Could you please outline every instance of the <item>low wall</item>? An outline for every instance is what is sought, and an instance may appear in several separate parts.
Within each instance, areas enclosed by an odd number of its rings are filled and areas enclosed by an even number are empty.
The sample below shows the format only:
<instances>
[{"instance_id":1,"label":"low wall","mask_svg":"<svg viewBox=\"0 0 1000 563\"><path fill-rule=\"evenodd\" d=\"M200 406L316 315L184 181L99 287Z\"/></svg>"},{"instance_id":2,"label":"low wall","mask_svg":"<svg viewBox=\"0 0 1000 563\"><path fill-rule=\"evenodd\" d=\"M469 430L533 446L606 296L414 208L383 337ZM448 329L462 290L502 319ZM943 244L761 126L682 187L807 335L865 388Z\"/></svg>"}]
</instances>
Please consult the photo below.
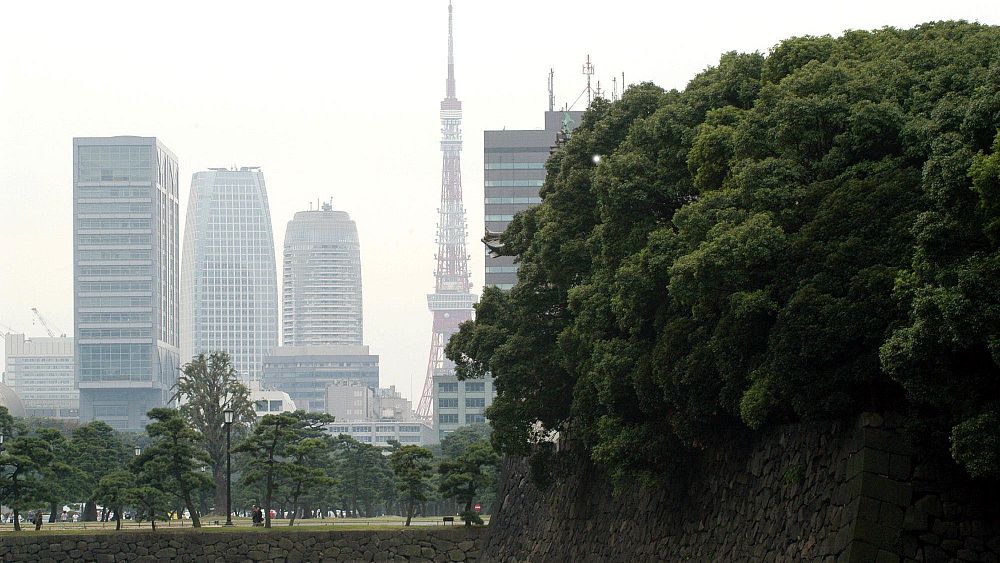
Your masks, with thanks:
<instances>
[{"instance_id":1,"label":"low wall","mask_svg":"<svg viewBox=\"0 0 1000 563\"><path fill-rule=\"evenodd\" d=\"M25 534L4 536L0 541L0 558L4 561L29 561L42 563L99 562L118 562L127 561L139 563L174 562L233 562L262 561L278 563L367 561L474 562L479 559L482 529L457 527L453 529L370 531L222 531L131 532L70 535Z\"/></svg>"},{"instance_id":2,"label":"low wall","mask_svg":"<svg viewBox=\"0 0 1000 563\"><path fill-rule=\"evenodd\" d=\"M792 425L775 429L748 441L704 453L692 468L690 479L653 489L634 484L614 495L608 481L593 468L582 467L542 491L531 483L525 463L505 460L499 507L491 519L489 535L484 544L482 561L793 561L854 562L947 561L951 560L997 562L1000 551L1000 496L993 485L973 482L947 461L929 462L914 454L895 417L866 413L854 425L834 422Z\"/></svg>"}]
</instances>

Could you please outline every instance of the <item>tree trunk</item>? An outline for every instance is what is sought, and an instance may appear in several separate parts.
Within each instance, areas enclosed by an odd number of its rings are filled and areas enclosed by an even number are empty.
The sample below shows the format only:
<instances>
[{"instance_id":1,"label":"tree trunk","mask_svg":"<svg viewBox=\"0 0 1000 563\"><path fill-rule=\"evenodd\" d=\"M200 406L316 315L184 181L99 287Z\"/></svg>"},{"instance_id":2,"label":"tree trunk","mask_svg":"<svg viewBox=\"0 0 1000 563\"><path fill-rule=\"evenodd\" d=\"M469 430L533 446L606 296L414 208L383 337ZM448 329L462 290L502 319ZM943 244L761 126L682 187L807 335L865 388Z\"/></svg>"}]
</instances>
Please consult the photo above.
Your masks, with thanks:
<instances>
[{"instance_id":1,"label":"tree trunk","mask_svg":"<svg viewBox=\"0 0 1000 563\"><path fill-rule=\"evenodd\" d=\"M13 508L13 514L14 530L16 531L20 531L21 529L19 519L19 512L17 508Z\"/></svg>"},{"instance_id":2,"label":"tree trunk","mask_svg":"<svg viewBox=\"0 0 1000 563\"><path fill-rule=\"evenodd\" d=\"M116 524L116 530L121 530L122 526L122 507L119 506L115 508Z\"/></svg>"},{"instance_id":3,"label":"tree trunk","mask_svg":"<svg viewBox=\"0 0 1000 563\"><path fill-rule=\"evenodd\" d=\"M407 516L405 526L410 526L413 513L413 509L414 503L412 497L407 504L406 511Z\"/></svg>"},{"instance_id":4,"label":"tree trunk","mask_svg":"<svg viewBox=\"0 0 1000 563\"><path fill-rule=\"evenodd\" d=\"M472 522L471 518L471 514L473 497L470 495L466 503L465 512L465 527L471 527Z\"/></svg>"},{"instance_id":5,"label":"tree trunk","mask_svg":"<svg viewBox=\"0 0 1000 563\"><path fill-rule=\"evenodd\" d=\"M97 521L97 512L96 503L95 499L91 498L86 501L83 512L80 519L86 522L90 522Z\"/></svg>"},{"instance_id":6,"label":"tree trunk","mask_svg":"<svg viewBox=\"0 0 1000 563\"><path fill-rule=\"evenodd\" d=\"M184 502L186 507L190 514L190 517L192 521L192 526L196 528L200 528L201 526L200 519L198 513L190 496L190 492L186 492L184 496Z\"/></svg>"},{"instance_id":7,"label":"tree trunk","mask_svg":"<svg viewBox=\"0 0 1000 563\"><path fill-rule=\"evenodd\" d=\"M50 512L49 523L53 523L57 522L56 512L58 508L58 501L50 501Z\"/></svg>"},{"instance_id":8,"label":"tree trunk","mask_svg":"<svg viewBox=\"0 0 1000 563\"><path fill-rule=\"evenodd\" d=\"M224 462L213 466L213 476L215 484L213 514L225 516L226 504L226 475Z\"/></svg>"}]
</instances>

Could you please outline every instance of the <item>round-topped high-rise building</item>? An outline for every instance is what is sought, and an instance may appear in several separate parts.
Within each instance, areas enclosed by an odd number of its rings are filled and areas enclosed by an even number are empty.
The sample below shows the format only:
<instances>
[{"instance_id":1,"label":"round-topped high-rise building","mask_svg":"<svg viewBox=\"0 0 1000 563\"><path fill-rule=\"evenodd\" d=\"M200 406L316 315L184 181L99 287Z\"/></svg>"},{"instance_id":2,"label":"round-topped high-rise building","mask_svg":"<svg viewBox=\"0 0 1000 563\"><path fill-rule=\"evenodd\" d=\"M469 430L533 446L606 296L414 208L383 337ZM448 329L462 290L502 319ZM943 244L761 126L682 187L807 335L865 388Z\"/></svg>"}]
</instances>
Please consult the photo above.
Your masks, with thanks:
<instances>
[{"instance_id":1,"label":"round-topped high-rise building","mask_svg":"<svg viewBox=\"0 0 1000 563\"><path fill-rule=\"evenodd\" d=\"M315 210L297 212L288 224L284 242L282 299L282 345L290 346L361 345L363 337L362 287L360 247L356 225L346 212L334 210L329 203L324 203Z\"/></svg>"},{"instance_id":2,"label":"round-topped high-rise building","mask_svg":"<svg viewBox=\"0 0 1000 563\"><path fill-rule=\"evenodd\" d=\"M224 351L229 353L237 373L245 380L260 379L263 359L278 345L278 307L276 265L271 221L264 177L258 167L242 167L238 169L218 168L193 174L185 230L181 274L181 345L182 363L187 363L197 354Z\"/></svg>"}]
</instances>

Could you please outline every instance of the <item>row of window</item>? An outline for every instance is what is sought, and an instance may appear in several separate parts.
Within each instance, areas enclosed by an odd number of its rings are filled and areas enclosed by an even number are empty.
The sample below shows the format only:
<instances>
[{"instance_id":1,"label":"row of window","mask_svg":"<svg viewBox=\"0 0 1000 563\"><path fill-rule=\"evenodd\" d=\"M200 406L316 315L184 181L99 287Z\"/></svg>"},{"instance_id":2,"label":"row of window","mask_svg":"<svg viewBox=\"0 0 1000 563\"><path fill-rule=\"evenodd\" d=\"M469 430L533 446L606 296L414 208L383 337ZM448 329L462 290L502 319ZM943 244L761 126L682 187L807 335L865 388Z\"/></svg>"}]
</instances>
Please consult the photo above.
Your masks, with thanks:
<instances>
[{"instance_id":1,"label":"row of window","mask_svg":"<svg viewBox=\"0 0 1000 563\"><path fill-rule=\"evenodd\" d=\"M113 328L109 329L79 329L79 335L81 339L102 339L123 338L144 339L152 337L152 331L148 328Z\"/></svg>"},{"instance_id":2,"label":"row of window","mask_svg":"<svg viewBox=\"0 0 1000 563\"><path fill-rule=\"evenodd\" d=\"M85 245L147 245L151 244L151 235L147 234L87 234L87 235L77 235L77 244L82 246Z\"/></svg>"},{"instance_id":3,"label":"row of window","mask_svg":"<svg viewBox=\"0 0 1000 563\"><path fill-rule=\"evenodd\" d=\"M127 266L105 265L97 265L91 266L81 266L77 269L80 277L89 276L101 277L116 276L142 276L147 277L151 275L151 270L150 266Z\"/></svg>"},{"instance_id":4,"label":"row of window","mask_svg":"<svg viewBox=\"0 0 1000 563\"><path fill-rule=\"evenodd\" d=\"M485 204L540 204L542 201L542 197L485 197Z\"/></svg>"},{"instance_id":5,"label":"row of window","mask_svg":"<svg viewBox=\"0 0 1000 563\"><path fill-rule=\"evenodd\" d=\"M446 393L453 393L458 392L459 383L455 382L441 382L438 384L439 388L439 392ZM466 392L485 392L485 382L473 382L464 382Z\"/></svg>"},{"instance_id":6,"label":"row of window","mask_svg":"<svg viewBox=\"0 0 1000 563\"><path fill-rule=\"evenodd\" d=\"M129 281L125 282L80 282L79 287L81 292L148 292L152 290L152 283L149 281Z\"/></svg>"},{"instance_id":7,"label":"row of window","mask_svg":"<svg viewBox=\"0 0 1000 563\"><path fill-rule=\"evenodd\" d=\"M485 187L540 187L544 184L544 180L485 180Z\"/></svg>"},{"instance_id":8,"label":"row of window","mask_svg":"<svg viewBox=\"0 0 1000 563\"><path fill-rule=\"evenodd\" d=\"M516 266L486 266L485 273L517 273L519 268L520 267Z\"/></svg>"},{"instance_id":9,"label":"row of window","mask_svg":"<svg viewBox=\"0 0 1000 563\"><path fill-rule=\"evenodd\" d=\"M146 198L150 197L150 188L118 187L77 187L76 194L78 198Z\"/></svg>"},{"instance_id":10,"label":"row of window","mask_svg":"<svg viewBox=\"0 0 1000 563\"><path fill-rule=\"evenodd\" d=\"M151 250L79 250L76 254L77 259L81 261L86 260L149 260L151 257Z\"/></svg>"},{"instance_id":11,"label":"row of window","mask_svg":"<svg viewBox=\"0 0 1000 563\"><path fill-rule=\"evenodd\" d=\"M98 323L138 323L147 324L152 322L151 313L145 312L87 312L83 313L78 313L80 324Z\"/></svg>"},{"instance_id":12,"label":"row of window","mask_svg":"<svg viewBox=\"0 0 1000 563\"><path fill-rule=\"evenodd\" d=\"M510 170L533 169L545 169L545 162L488 162L484 164L486 170Z\"/></svg>"},{"instance_id":13,"label":"row of window","mask_svg":"<svg viewBox=\"0 0 1000 563\"><path fill-rule=\"evenodd\" d=\"M489 214L485 216L485 221L512 221L514 216L511 214Z\"/></svg>"},{"instance_id":14,"label":"row of window","mask_svg":"<svg viewBox=\"0 0 1000 563\"><path fill-rule=\"evenodd\" d=\"M138 296L126 297L115 296L111 297L80 297L77 302L79 307L151 307L151 298L147 296Z\"/></svg>"},{"instance_id":15,"label":"row of window","mask_svg":"<svg viewBox=\"0 0 1000 563\"><path fill-rule=\"evenodd\" d=\"M78 214L96 214L133 213L151 213L151 206L149 203L79 203L75 206Z\"/></svg>"},{"instance_id":16,"label":"row of window","mask_svg":"<svg viewBox=\"0 0 1000 563\"><path fill-rule=\"evenodd\" d=\"M481 398L465 398L465 406L468 408L480 408L485 407L485 399L480 397ZM440 398L437 405L441 408L458 408L458 398Z\"/></svg>"},{"instance_id":17,"label":"row of window","mask_svg":"<svg viewBox=\"0 0 1000 563\"><path fill-rule=\"evenodd\" d=\"M439 422L443 424L456 424L459 422L459 418L458 414L439 414L438 417ZM467 414L465 417L465 423L469 424L485 422L485 417L481 414Z\"/></svg>"}]
</instances>

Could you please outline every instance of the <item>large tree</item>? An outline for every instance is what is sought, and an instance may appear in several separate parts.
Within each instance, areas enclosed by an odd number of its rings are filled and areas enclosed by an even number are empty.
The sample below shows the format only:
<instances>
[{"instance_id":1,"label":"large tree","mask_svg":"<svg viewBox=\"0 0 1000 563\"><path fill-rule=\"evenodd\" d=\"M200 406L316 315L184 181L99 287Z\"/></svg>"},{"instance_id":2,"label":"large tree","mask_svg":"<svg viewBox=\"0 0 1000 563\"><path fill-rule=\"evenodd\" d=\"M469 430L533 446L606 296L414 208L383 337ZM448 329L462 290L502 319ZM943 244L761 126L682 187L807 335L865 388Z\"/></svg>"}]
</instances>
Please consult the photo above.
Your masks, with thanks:
<instances>
[{"instance_id":1,"label":"large tree","mask_svg":"<svg viewBox=\"0 0 1000 563\"><path fill-rule=\"evenodd\" d=\"M265 527L271 528L270 510L273 506L275 492L285 479L294 493L296 502L304 491L302 487L316 486L326 481L317 473L311 471L314 458L325 445L322 438L325 434L324 426L334 421L332 416L322 413L310 413L300 410L292 413L269 414L262 417L250 434L234 451L249 454L248 465L244 478L245 484L262 486Z\"/></svg>"},{"instance_id":2,"label":"large tree","mask_svg":"<svg viewBox=\"0 0 1000 563\"><path fill-rule=\"evenodd\" d=\"M864 409L906 409L929 430L920 434L967 466L972 474L995 475L1000 452L996 423L1000 418L1000 307L997 303L999 147L995 140L1000 123L1000 28L962 22L937 22L906 30L850 31L842 37L798 37L780 43L768 55L727 53L680 91L665 91L649 83L630 87L618 102L595 101L569 139L549 157L542 204L516 216L502 238L503 252L520 260L518 282L511 290L485 289L474 320L463 324L446 349L461 378L493 376L498 394L488 414L503 452L526 455L547 450L531 446L558 433L623 483L629 476L661 476L665 467L683 468L684 453L716 443L729 433L797 420L850 416Z\"/></svg>"},{"instance_id":3,"label":"large tree","mask_svg":"<svg viewBox=\"0 0 1000 563\"><path fill-rule=\"evenodd\" d=\"M140 485L150 485L175 497L188 510L194 527L202 526L196 501L198 492L211 486L211 479L205 470L209 462L208 456L202 446L203 441L199 433L192 428L176 409L159 407L149 411L148 416L152 422L147 425L146 430L152 440L149 446L133 462L138 475L137 480Z\"/></svg>"},{"instance_id":4,"label":"large tree","mask_svg":"<svg viewBox=\"0 0 1000 563\"><path fill-rule=\"evenodd\" d=\"M94 495L95 490L101 478L113 471L124 466L130 457L126 444L117 432L104 422L95 420L74 430L70 439L69 450L71 464L82 473L82 497L86 502L82 515L83 521L96 521L98 517Z\"/></svg>"},{"instance_id":5,"label":"large tree","mask_svg":"<svg viewBox=\"0 0 1000 563\"><path fill-rule=\"evenodd\" d=\"M116 530L120 530L122 526L122 512L131 499L131 494L137 486L135 476L131 470L119 469L104 476L98 483L95 493L96 500L114 512L116 524Z\"/></svg>"},{"instance_id":6,"label":"large tree","mask_svg":"<svg viewBox=\"0 0 1000 563\"><path fill-rule=\"evenodd\" d=\"M402 497L406 519L405 525L409 526L418 506L427 500L427 493L430 477L433 471L432 461L433 455L430 450L416 445L408 445L400 447L391 453L389 460L396 482L396 486Z\"/></svg>"},{"instance_id":7,"label":"large tree","mask_svg":"<svg viewBox=\"0 0 1000 563\"><path fill-rule=\"evenodd\" d=\"M214 352L207 356L201 353L183 367L176 386L175 400L180 404L179 410L193 428L201 434L204 447L209 456L215 488L214 493L214 512L219 515L226 506L226 433L224 413L227 409L234 412L233 430L239 440L256 417L250 400L249 389L240 381L227 352Z\"/></svg>"},{"instance_id":8,"label":"large tree","mask_svg":"<svg viewBox=\"0 0 1000 563\"><path fill-rule=\"evenodd\" d=\"M443 496L454 498L464 506L461 516L466 526L470 526L474 523L483 524L478 512L473 510L473 503L476 499L478 493L488 484L491 477L486 468L498 466L500 458L489 443L485 441L479 441L471 444L458 458L442 461L437 470L442 476L439 489Z\"/></svg>"},{"instance_id":9,"label":"large tree","mask_svg":"<svg viewBox=\"0 0 1000 563\"><path fill-rule=\"evenodd\" d=\"M341 434L337 439L335 447L336 473L339 480L339 493L346 510L357 516L375 516L376 508L385 500L387 489L393 487L392 474L384 455L380 449L371 444L360 442L349 436Z\"/></svg>"}]
</instances>

